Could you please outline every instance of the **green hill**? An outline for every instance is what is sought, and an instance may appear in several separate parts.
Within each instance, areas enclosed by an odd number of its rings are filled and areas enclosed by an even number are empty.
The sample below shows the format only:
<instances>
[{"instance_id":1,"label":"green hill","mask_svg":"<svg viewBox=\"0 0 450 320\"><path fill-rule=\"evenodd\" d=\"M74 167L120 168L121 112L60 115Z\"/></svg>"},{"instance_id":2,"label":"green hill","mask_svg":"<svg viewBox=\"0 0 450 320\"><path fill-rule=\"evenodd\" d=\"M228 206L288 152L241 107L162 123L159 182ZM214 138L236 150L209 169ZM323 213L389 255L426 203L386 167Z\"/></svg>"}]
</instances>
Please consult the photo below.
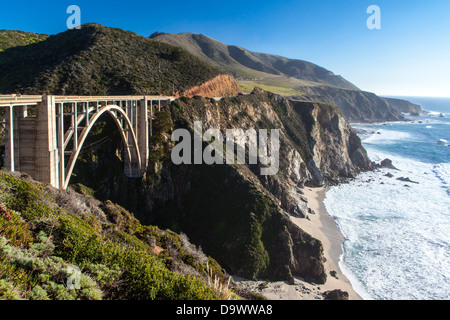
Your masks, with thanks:
<instances>
[{"instance_id":1,"label":"green hill","mask_svg":"<svg viewBox=\"0 0 450 320\"><path fill-rule=\"evenodd\" d=\"M30 32L19 31L15 30L0 30L0 52L12 47L23 46L34 43L39 42L48 38L48 35L39 34Z\"/></svg>"},{"instance_id":2,"label":"green hill","mask_svg":"<svg viewBox=\"0 0 450 320\"><path fill-rule=\"evenodd\" d=\"M352 84L341 77L322 67L306 61L294 59L290 59L276 55L252 52L240 47L227 45L216 40L203 35L188 33L175 34L163 33L155 33L150 38L162 42L181 47L210 63L236 76L239 80L248 81L260 79L263 84L271 85L271 82L288 78L293 78L291 86L309 84L314 86L314 83L330 85L348 89L359 89ZM288 81L281 87L289 85Z\"/></svg>"},{"instance_id":3,"label":"green hill","mask_svg":"<svg viewBox=\"0 0 450 320\"><path fill-rule=\"evenodd\" d=\"M117 94L170 94L183 91L213 78L224 72L199 59L183 49L145 38L132 32L106 27L96 24L86 24L79 29L69 30L50 37L43 41L26 46L10 48L0 53L0 93L14 93L41 94L45 92L55 94L98 95Z\"/></svg>"}]
</instances>

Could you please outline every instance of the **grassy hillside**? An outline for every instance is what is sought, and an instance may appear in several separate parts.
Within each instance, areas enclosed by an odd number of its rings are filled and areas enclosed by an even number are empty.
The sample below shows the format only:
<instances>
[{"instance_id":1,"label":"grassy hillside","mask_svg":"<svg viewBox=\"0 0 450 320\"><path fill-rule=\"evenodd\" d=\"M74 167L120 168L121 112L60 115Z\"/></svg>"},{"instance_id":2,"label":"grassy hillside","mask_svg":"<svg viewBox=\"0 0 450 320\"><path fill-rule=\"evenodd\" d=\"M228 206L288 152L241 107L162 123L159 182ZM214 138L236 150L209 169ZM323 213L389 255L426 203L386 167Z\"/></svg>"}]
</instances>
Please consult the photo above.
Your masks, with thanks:
<instances>
[{"instance_id":1,"label":"grassy hillside","mask_svg":"<svg viewBox=\"0 0 450 320\"><path fill-rule=\"evenodd\" d=\"M47 35L39 34L14 30L0 30L0 52L12 47L23 46L31 44L45 40L49 36Z\"/></svg>"},{"instance_id":2,"label":"grassy hillside","mask_svg":"<svg viewBox=\"0 0 450 320\"><path fill-rule=\"evenodd\" d=\"M272 75L261 79L241 80L238 82L243 92L252 92L256 86L257 87L270 92L284 96L295 97L303 96L306 92L301 87L316 86L320 85L320 84L313 82L290 77Z\"/></svg>"},{"instance_id":3,"label":"grassy hillside","mask_svg":"<svg viewBox=\"0 0 450 320\"><path fill-rule=\"evenodd\" d=\"M132 32L106 27L96 24L87 24L78 29L69 30L48 38L44 41L21 47L10 48L0 53L0 92L7 93L18 92L32 94L41 94L45 92L56 94L96 95L119 94L170 94L183 91L213 78L223 72L199 59L186 50L142 37Z\"/></svg>"},{"instance_id":4,"label":"grassy hillside","mask_svg":"<svg viewBox=\"0 0 450 320\"><path fill-rule=\"evenodd\" d=\"M91 197L69 191L61 191L33 182L25 175L20 177L0 171L0 299L34 299L41 300L54 299L58 300L89 299L234 299L240 298L229 287L219 288L218 283L222 285L228 280L220 266L190 244L186 237L150 226L142 226L128 211L109 201L101 202ZM69 289L66 284L68 279L72 274L69 267L75 265L81 270L79 290ZM218 280L215 286L214 279Z\"/></svg>"},{"instance_id":5,"label":"grassy hillside","mask_svg":"<svg viewBox=\"0 0 450 320\"><path fill-rule=\"evenodd\" d=\"M341 77L333 74L331 71L309 62L301 60L291 59L275 55L252 52L240 47L227 45L206 36L190 33L173 34L165 33L156 33L151 36L152 39L181 47L210 63L234 75L240 80L252 80L259 79L263 84L268 85L264 80L269 80L276 76L283 78L290 78L351 89L357 89L355 86ZM297 84L299 87L302 83ZM281 88L286 87L282 85Z\"/></svg>"}]
</instances>

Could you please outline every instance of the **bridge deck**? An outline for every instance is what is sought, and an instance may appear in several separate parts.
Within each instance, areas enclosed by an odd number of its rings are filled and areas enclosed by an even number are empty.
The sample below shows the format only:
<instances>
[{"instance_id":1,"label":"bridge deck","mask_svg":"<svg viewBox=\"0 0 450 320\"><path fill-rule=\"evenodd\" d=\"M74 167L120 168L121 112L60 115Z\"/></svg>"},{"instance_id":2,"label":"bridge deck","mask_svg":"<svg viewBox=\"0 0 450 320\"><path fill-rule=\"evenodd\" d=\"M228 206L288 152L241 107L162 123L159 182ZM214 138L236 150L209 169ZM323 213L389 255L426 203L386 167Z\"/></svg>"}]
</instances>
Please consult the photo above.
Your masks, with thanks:
<instances>
[{"instance_id":1,"label":"bridge deck","mask_svg":"<svg viewBox=\"0 0 450 320\"><path fill-rule=\"evenodd\" d=\"M130 101L141 100L145 98L148 100L170 100L172 101L178 98L174 96L167 96L145 95L128 95L106 96L77 96L55 95L55 102L58 103L85 102L97 102ZM11 94L9 95L0 95L0 107L20 106L27 105L35 105L43 101L43 95L21 95Z\"/></svg>"}]
</instances>

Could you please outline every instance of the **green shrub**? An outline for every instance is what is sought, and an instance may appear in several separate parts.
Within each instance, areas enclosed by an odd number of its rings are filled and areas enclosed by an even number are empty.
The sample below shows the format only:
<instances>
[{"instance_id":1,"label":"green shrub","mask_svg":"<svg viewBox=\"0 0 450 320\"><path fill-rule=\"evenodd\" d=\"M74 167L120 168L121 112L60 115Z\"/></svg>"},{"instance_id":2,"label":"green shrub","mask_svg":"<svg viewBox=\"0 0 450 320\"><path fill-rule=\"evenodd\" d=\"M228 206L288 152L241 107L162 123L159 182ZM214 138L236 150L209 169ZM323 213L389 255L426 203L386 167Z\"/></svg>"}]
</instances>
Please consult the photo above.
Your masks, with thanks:
<instances>
[{"instance_id":1,"label":"green shrub","mask_svg":"<svg viewBox=\"0 0 450 320\"><path fill-rule=\"evenodd\" d=\"M6 204L0 215L1 232L0 237L0 278L1 282L0 299L55 299L59 300L90 299L219 299L214 289L201 279L190 275L179 274L168 269L170 259L180 259L202 271L202 266L193 255L184 250L183 243L177 234L149 226L144 227L131 214L121 207L107 201L103 207L108 223L100 222L96 216L83 213L77 215L57 206L52 196L46 192L44 186L25 181L13 175L0 171L0 201ZM81 271L80 280L81 288L77 290L70 289L65 285L69 277L68 269L73 265L79 267ZM163 254L157 255L153 253L150 238L166 249Z\"/></svg>"},{"instance_id":2,"label":"green shrub","mask_svg":"<svg viewBox=\"0 0 450 320\"><path fill-rule=\"evenodd\" d=\"M0 299L3 300L16 300L20 299L20 295L13 283L2 279L0 279Z\"/></svg>"},{"instance_id":3,"label":"green shrub","mask_svg":"<svg viewBox=\"0 0 450 320\"><path fill-rule=\"evenodd\" d=\"M5 238L0 238L0 253L3 258L7 260L10 265L14 266L11 273L1 275L8 280L3 279L4 283L3 290L0 290L0 298L9 299L32 299L43 300L51 299L64 300L85 299L96 300L101 299L103 294L95 281L88 276L81 274L80 281L81 286L79 290L72 290L67 288L64 284L68 276L68 268L70 265L61 258L54 256L48 256L52 251L54 246L49 239L41 231L38 241L28 249L22 249L8 245ZM18 281L18 274L22 275L22 281ZM12 287L10 284L14 284L14 291Z\"/></svg>"},{"instance_id":4,"label":"green shrub","mask_svg":"<svg viewBox=\"0 0 450 320\"><path fill-rule=\"evenodd\" d=\"M0 235L6 238L10 243L12 245L24 247L28 247L33 242L33 238L31 233L26 222L21 219L20 215L13 211L7 211L4 207L0 205Z\"/></svg>"}]
</instances>

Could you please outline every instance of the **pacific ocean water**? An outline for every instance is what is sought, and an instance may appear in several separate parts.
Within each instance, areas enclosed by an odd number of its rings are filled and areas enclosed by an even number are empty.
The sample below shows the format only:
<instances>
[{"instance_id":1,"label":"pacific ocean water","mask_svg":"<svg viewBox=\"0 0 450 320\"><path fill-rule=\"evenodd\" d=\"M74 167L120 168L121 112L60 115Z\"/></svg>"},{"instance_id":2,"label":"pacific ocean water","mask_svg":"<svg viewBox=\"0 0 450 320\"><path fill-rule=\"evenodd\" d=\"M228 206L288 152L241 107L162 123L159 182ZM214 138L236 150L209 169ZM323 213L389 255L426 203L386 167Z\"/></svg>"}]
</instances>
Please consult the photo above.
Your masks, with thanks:
<instances>
[{"instance_id":1,"label":"pacific ocean water","mask_svg":"<svg viewBox=\"0 0 450 320\"><path fill-rule=\"evenodd\" d=\"M437 300L450 299L450 99L438 98L411 98L407 100L420 104L423 109L432 112L418 117L406 116L409 121L403 122L372 124L354 124L372 161L379 163L385 158L389 158L398 170L383 168L373 172L363 173L349 183L330 188L326 195L325 204L328 211L335 219L345 238L344 253L340 263L341 268L350 280L356 291L365 299L395 300L399 299L414 300L418 299ZM398 178L409 178L412 182L399 181ZM387 177L388 172L394 177Z\"/></svg>"}]
</instances>

